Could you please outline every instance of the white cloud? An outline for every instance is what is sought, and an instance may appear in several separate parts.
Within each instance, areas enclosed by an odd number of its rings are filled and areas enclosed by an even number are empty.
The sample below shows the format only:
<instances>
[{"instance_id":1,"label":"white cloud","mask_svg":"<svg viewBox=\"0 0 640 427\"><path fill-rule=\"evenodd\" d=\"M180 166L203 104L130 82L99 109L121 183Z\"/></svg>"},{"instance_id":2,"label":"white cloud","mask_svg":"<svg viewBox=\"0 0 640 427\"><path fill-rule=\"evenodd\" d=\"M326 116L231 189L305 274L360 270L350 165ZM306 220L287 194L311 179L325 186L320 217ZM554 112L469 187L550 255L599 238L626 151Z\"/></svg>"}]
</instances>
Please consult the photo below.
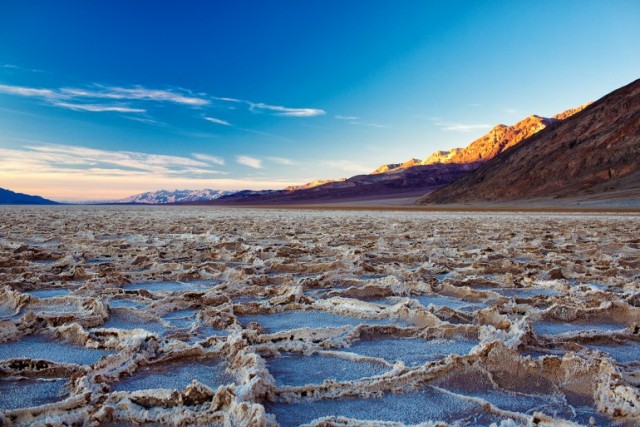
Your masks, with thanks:
<instances>
[{"instance_id":1,"label":"white cloud","mask_svg":"<svg viewBox=\"0 0 640 427\"><path fill-rule=\"evenodd\" d=\"M34 69L22 67L16 65L10 64L4 64L0 66L0 68L19 71L24 71L36 73L47 73L47 71L42 70L38 69Z\"/></svg>"},{"instance_id":2,"label":"white cloud","mask_svg":"<svg viewBox=\"0 0 640 427\"><path fill-rule=\"evenodd\" d=\"M20 86L16 86L6 85L0 84L0 93L3 93L13 95L29 97L52 98L57 97L57 93L50 89L33 88Z\"/></svg>"},{"instance_id":3,"label":"white cloud","mask_svg":"<svg viewBox=\"0 0 640 427\"><path fill-rule=\"evenodd\" d=\"M206 162L223 166L224 164L225 166L225 161L223 158L215 156L199 153L195 153L191 154L197 159Z\"/></svg>"},{"instance_id":4,"label":"white cloud","mask_svg":"<svg viewBox=\"0 0 640 427\"><path fill-rule=\"evenodd\" d=\"M339 120L354 121L360 120L359 119L361 118L354 116L348 116L340 115L336 115L333 117Z\"/></svg>"},{"instance_id":5,"label":"white cloud","mask_svg":"<svg viewBox=\"0 0 640 427\"><path fill-rule=\"evenodd\" d=\"M235 161L239 164L253 168L258 169L262 168L262 161L259 159L247 156L237 156Z\"/></svg>"},{"instance_id":6,"label":"white cloud","mask_svg":"<svg viewBox=\"0 0 640 427\"><path fill-rule=\"evenodd\" d=\"M101 112L110 112L133 113L143 113L147 111L145 109L114 105L86 104L75 104L63 102L54 102L53 105L64 108L70 109L76 111Z\"/></svg>"},{"instance_id":7,"label":"white cloud","mask_svg":"<svg viewBox=\"0 0 640 427\"><path fill-rule=\"evenodd\" d=\"M252 103L250 109L251 111L260 110L272 111L281 116L294 117L310 117L322 115L327 114L324 110L313 108L292 108L280 106L270 105L262 103Z\"/></svg>"},{"instance_id":8,"label":"white cloud","mask_svg":"<svg viewBox=\"0 0 640 427\"><path fill-rule=\"evenodd\" d=\"M18 149L0 148L0 171L3 187L29 194L37 194L49 198L62 201L101 200L116 199L143 192L165 188L184 188L195 189L212 188L225 190L258 189L277 189L296 184L296 181L284 180L262 177L251 179L237 179L222 177L222 172L210 169L206 161L184 157L137 152L103 150L77 146L45 144L38 141L29 141L25 147Z\"/></svg>"},{"instance_id":9,"label":"white cloud","mask_svg":"<svg viewBox=\"0 0 640 427\"><path fill-rule=\"evenodd\" d=\"M210 122L226 126L232 126L230 123L224 120L219 119L211 117L204 117L204 120L206 120Z\"/></svg>"},{"instance_id":10,"label":"white cloud","mask_svg":"<svg viewBox=\"0 0 640 427\"><path fill-rule=\"evenodd\" d=\"M325 160L320 163L326 167L341 170L352 174L365 173L369 173L374 168L366 167L356 162L348 160Z\"/></svg>"},{"instance_id":11,"label":"white cloud","mask_svg":"<svg viewBox=\"0 0 640 427\"><path fill-rule=\"evenodd\" d=\"M170 102L193 107L206 105L210 102L206 99L192 96L184 91L174 91L149 89L138 86L133 88L109 87L94 85L92 89L67 88L53 89L6 85L0 84L0 93L26 97L39 98L54 106L78 111L95 112L146 113L146 108L134 107L118 104L108 104L90 101L105 100L158 102Z\"/></svg>"},{"instance_id":12,"label":"white cloud","mask_svg":"<svg viewBox=\"0 0 640 427\"><path fill-rule=\"evenodd\" d=\"M98 85L94 86L99 90L93 90L70 88L63 88L59 90L61 94L73 97L82 97L95 98L116 99L139 100L162 102L170 102L192 106L201 106L209 103L207 99L192 96L185 91L176 91L152 89L136 86L132 88L116 87L109 87Z\"/></svg>"},{"instance_id":13,"label":"white cloud","mask_svg":"<svg viewBox=\"0 0 640 427\"><path fill-rule=\"evenodd\" d=\"M251 101L227 97L213 97L213 99L226 102L245 104L249 106L249 111L254 112L272 112L276 115L290 117L312 117L326 114L325 110L314 108L293 108L267 104L262 102L258 103Z\"/></svg>"},{"instance_id":14,"label":"white cloud","mask_svg":"<svg viewBox=\"0 0 640 427\"><path fill-rule=\"evenodd\" d=\"M277 157L268 157L268 160L274 163L275 163L283 165L293 165L296 163L292 160L287 158Z\"/></svg>"},{"instance_id":15,"label":"white cloud","mask_svg":"<svg viewBox=\"0 0 640 427\"><path fill-rule=\"evenodd\" d=\"M65 170L74 169L84 170L89 167L99 167L105 169L118 169L127 170L132 173L139 172L150 172L169 175L176 174L188 174L188 168L197 168L204 169L208 167L207 163L189 158L177 156L124 151L115 151L89 148L77 146L51 144L47 145L26 146L24 150L17 150L1 149L0 153L12 160L14 165L27 160L46 170L61 168ZM213 170L209 171L214 174L220 172Z\"/></svg>"},{"instance_id":16,"label":"white cloud","mask_svg":"<svg viewBox=\"0 0 640 427\"><path fill-rule=\"evenodd\" d=\"M440 118L436 117L432 117L431 120L434 125L440 128L444 131L451 132L467 133L478 130L489 129L492 127L490 124L469 124L456 122L446 121Z\"/></svg>"},{"instance_id":17,"label":"white cloud","mask_svg":"<svg viewBox=\"0 0 640 427\"><path fill-rule=\"evenodd\" d=\"M191 107L203 107L210 103L211 99L225 102L248 105L248 110L255 113L259 112L288 117L312 117L326 114L325 110L314 108L294 108L226 97L209 97L203 94L193 95L190 91L183 89L168 90L164 89L151 89L140 86L127 87L109 86L96 84L83 88L61 88L55 89L5 85L0 84L0 93L28 97L39 98L55 106L81 111L98 112L108 111L132 113L139 113L146 109L128 106L114 105L109 109L107 104L96 102L98 100L111 100L135 102L168 102ZM205 117L205 120L222 125L229 126L234 126L227 121L211 117Z\"/></svg>"},{"instance_id":18,"label":"white cloud","mask_svg":"<svg viewBox=\"0 0 640 427\"><path fill-rule=\"evenodd\" d=\"M441 126L441 129L444 131L456 132L465 133L471 132L477 130L490 129L492 126L488 124L474 124L452 123L448 123Z\"/></svg>"}]
</instances>

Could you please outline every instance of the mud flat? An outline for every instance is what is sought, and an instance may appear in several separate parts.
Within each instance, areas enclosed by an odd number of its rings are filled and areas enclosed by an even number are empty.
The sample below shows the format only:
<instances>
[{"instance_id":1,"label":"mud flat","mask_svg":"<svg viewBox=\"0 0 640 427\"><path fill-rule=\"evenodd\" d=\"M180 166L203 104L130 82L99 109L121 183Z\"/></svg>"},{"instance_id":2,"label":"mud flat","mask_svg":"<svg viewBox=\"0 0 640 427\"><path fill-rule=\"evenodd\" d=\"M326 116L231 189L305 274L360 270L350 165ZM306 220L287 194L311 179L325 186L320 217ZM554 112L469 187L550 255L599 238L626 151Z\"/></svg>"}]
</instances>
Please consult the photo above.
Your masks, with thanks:
<instances>
[{"instance_id":1,"label":"mud flat","mask_svg":"<svg viewBox=\"0 0 640 427\"><path fill-rule=\"evenodd\" d=\"M61 207L0 207L0 417L0 425L156 425L339 426L464 425L638 425L640 419L640 217L635 213L467 212L241 209L198 207Z\"/></svg>"}]
</instances>

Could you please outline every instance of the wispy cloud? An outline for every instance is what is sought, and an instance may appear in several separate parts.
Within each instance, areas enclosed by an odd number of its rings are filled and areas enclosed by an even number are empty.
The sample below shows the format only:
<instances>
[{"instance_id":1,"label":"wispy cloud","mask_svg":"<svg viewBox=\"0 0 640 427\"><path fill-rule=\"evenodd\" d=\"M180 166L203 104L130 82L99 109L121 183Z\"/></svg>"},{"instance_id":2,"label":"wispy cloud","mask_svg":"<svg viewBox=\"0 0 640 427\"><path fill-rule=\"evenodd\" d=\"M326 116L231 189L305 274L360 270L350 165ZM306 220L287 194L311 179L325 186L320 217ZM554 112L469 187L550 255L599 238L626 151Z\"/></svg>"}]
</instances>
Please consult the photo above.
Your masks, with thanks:
<instances>
[{"instance_id":1,"label":"wispy cloud","mask_svg":"<svg viewBox=\"0 0 640 427\"><path fill-rule=\"evenodd\" d=\"M434 125L438 127L442 130L448 132L452 132L467 133L472 132L478 130L490 129L492 126L489 124L470 124L464 123L454 122L443 120L440 118L434 117L430 119Z\"/></svg>"},{"instance_id":2,"label":"wispy cloud","mask_svg":"<svg viewBox=\"0 0 640 427\"><path fill-rule=\"evenodd\" d=\"M7 161L3 162L3 168L7 168L56 172L82 172L96 168L117 173L118 171L130 173L151 173L169 175L188 175L194 170L201 172L205 171L209 174L219 174L223 172L211 169L208 163L198 160L186 157L138 152L105 150L76 146L57 144L47 144L45 145L26 145L23 150L7 149L0 149L0 153Z\"/></svg>"},{"instance_id":3,"label":"wispy cloud","mask_svg":"<svg viewBox=\"0 0 640 427\"><path fill-rule=\"evenodd\" d=\"M255 158L247 156L237 156L235 161L239 164L253 168L257 169L261 169L262 167L262 160Z\"/></svg>"},{"instance_id":4,"label":"wispy cloud","mask_svg":"<svg viewBox=\"0 0 640 427\"><path fill-rule=\"evenodd\" d=\"M37 98L53 106L86 112L104 112L108 111L122 113L139 113L147 111L148 104L138 105L142 103L171 103L193 108L202 108L214 101L246 105L248 110L253 113L264 113L278 116L299 118L319 116L327 113L323 110L316 108L294 108L227 97L214 97L203 94L194 94L190 91L182 88L170 89L153 89L140 86L125 87L94 84L81 88L66 87L58 88L40 88L0 84L0 93L18 96ZM234 126L227 121L213 117L204 117L207 121L226 126ZM109 105L104 100L120 101L120 104ZM238 129L252 131L247 129L237 128Z\"/></svg>"},{"instance_id":5,"label":"wispy cloud","mask_svg":"<svg viewBox=\"0 0 640 427\"><path fill-rule=\"evenodd\" d=\"M76 111L103 112L109 112L132 113L143 113L147 111L145 109L137 108L125 107L127 106L112 105L104 104L106 105L94 104L75 104L63 102L53 102L53 105L60 107L65 108Z\"/></svg>"},{"instance_id":6,"label":"wispy cloud","mask_svg":"<svg viewBox=\"0 0 640 427\"><path fill-rule=\"evenodd\" d=\"M363 126L378 128L385 128L389 126L376 123L364 121L359 117L355 116L335 115L334 118L338 120L345 121L352 125L356 125Z\"/></svg>"},{"instance_id":7,"label":"wispy cloud","mask_svg":"<svg viewBox=\"0 0 640 427\"><path fill-rule=\"evenodd\" d=\"M108 99L131 100L139 100L159 102L169 102L192 106L202 106L210 103L208 100L201 97L192 96L189 91L183 89L177 90L167 90L151 89L140 86L136 86L131 88L119 87L111 87L99 85L95 85L95 90L90 89L60 88L60 94L75 97L100 98Z\"/></svg>"},{"instance_id":8,"label":"wispy cloud","mask_svg":"<svg viewBox=\"0 0 640 427\"><path fill-rule=\"evenodd\" d=\"M206 154L198 153L193 153L192 156L197 159L205 162L214 164L222 166L225 165L225 161L223 158Z\"/></svg>"},{"instance_id":9,"label":"wispy cloud","mask_svg":"<svg viewBox=\"0 0 640 427\"><path fill-rule=\"evenodd\" d=\"M223 120L212 117L204 117L204 120L206 120L213 123L222 125L227 126L233 126L227 121Z\"/></svg>"},{"instance_id":10,"label":"wispy cloud","mask_svg":"<svg viewBox=\"0 0 640 427\"><path fill-rule=\"evenodd\" d=\"M244 104L248 106L250 112L259 113L269 112L279 116L292 117L312 117L326 114L325 110L314 108L294 108L268 104L260 102L256 102L234 98L226 97L213 97L213 99L226 102Z\"/></svg>"},{"instance_id":11,"label":"wispy cloud","mask_svg":"<svg viewBox=\"0 0 640 427\"><path fill-rule=\"evenodd\" d=\"M41 145L31 145L18 149L0 148L0 174L4 186L28 194L38 194L56 200L104 200L121 198L137 193L164 188L185 188L194 189L211 188L232 190L280 188L297 183L289 180L267 179L263 177L252 179L236 179L224 177L221 172L210 169L207 163L189 158L136 152L101 150L75 146L43 144ZM31 141L32 144L38 144L38 141Z\"/></svg>"},{"instance_id":12,"label":"wispy cloud","mask_svg":"<svg viewBox=\"0 0 640 427\"><path fill-rule=\"evenodd\" d=\"M312 117L327 114L324 110L313 108L292 108L281 106L270 105L262 103L256 103L252 104L250 110L253 111L259 110L275 112L277 115L291 117Z\"/></svg>"},{"instance_id":13,"label":"wispy cloud","mask_svg":"<svg viewBox=\"0 0 640 427\"><path fill-rule=\"evenodd\" d=\"M325 167L341 170L350 173L367 173L371 172L372 168L366 167L356 162L348 160L325 160L320 163Z\"/></svg>"},{"instance_id":14,"label":"wispy cloud","mask_svg":"<svg viewBox=\"0 0 640 427\"><path fill-rule=\"evenodd\" d=\"M19 86L6 85L0 84L0 93L19 96L30 97L36 97L48 99L54 98L58 98L58 94L54 90L48 89Z\"/></svg>"},{"instance_id":15,"label":"wispy cloud","mask_svg":"<svg viewBox=\"0 0 640 427\"><path fill-rule=\"evenodd\" d=\"M0 68L7 70L23 71L35 73L48 73L48 72L44 70L28 68L15 65L11 64L2 64L1 66L0 64Z\"/></svg>"},{"instance_id":16,"label":"wispy cloud","mask_svg":"<svg viewBox=\"0 0 640 427\"><path fill-rule=\"evenodd\" d=\"M297 164L292 160L287 158L277 157L268 157L267 159L271 162L283 165L292 165Z\"/></svg>"},{"instance_id":17,"label":"wispy cloud","mask_svg":"<svg viewBox=\"0 0 640 427\"><path fill-rule=\"evenodd\" d=\"M36 98L44 101L53 106L69 109L76 111L91 112L146 113L146 108L136 106L122 105L122 102L169 102L192 107L198 107L210 103L206 99L192 96L184 90L177 91L149 89L138 86L133 88L109 87L94 84L91 89L71 88L62 88L56 89L19 86L0 84L0 93L18 96ZM104 102L104 100L120 101L120 103L110 104Z\"/></svg>"}]
</instances>

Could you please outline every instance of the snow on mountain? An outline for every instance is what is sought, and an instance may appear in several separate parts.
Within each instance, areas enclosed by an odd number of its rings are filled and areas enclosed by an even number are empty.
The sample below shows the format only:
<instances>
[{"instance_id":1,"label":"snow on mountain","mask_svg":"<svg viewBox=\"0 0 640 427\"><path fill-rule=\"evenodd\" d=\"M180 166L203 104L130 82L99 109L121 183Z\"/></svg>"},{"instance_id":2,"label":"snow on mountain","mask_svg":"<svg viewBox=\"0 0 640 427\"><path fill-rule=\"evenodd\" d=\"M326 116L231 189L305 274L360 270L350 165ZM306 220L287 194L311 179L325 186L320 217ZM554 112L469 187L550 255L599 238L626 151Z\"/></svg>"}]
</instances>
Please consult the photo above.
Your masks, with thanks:
<instances>
[{"instance_id":1,"label":"snow on mountain","mask_svg":"<svg viewBox=\"0 0 640 427\"><path fill-rule=\"evenodd\" d=\"M233 191L203 189L201 190L177 190L173 191L163 190L141 193L122 199L110 201L109 203L136 204L163 204L178 203L197 202L214 200L234 193Z\"/></svg>"}]
</instances>

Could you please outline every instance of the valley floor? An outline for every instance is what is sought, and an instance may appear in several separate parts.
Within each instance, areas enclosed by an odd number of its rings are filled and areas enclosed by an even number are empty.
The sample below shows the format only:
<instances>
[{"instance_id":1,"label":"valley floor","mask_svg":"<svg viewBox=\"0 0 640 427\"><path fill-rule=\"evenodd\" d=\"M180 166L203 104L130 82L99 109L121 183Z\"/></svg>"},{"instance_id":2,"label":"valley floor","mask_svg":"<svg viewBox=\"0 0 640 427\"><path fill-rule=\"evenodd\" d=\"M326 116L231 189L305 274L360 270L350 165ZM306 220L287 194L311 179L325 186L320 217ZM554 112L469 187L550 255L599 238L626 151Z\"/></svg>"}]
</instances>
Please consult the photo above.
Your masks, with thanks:
<instances>
[{"instance_id":1,"label":"valley floor","mask_svg":"<svg viewBox=\"0 0 640 427\"><path fill-rule=\"evenodd\" d=\"M543 207L460 207L444 212L422 207L345 205L263 209L174 206L0 206L0 425L68 424L113 425L362 425L398 426L433 421L462 425L603 424L631 425L640 422L640 238L640 216L637 211L598 212L598 208L549 212Z\"/></svg>"}]
</instances>

